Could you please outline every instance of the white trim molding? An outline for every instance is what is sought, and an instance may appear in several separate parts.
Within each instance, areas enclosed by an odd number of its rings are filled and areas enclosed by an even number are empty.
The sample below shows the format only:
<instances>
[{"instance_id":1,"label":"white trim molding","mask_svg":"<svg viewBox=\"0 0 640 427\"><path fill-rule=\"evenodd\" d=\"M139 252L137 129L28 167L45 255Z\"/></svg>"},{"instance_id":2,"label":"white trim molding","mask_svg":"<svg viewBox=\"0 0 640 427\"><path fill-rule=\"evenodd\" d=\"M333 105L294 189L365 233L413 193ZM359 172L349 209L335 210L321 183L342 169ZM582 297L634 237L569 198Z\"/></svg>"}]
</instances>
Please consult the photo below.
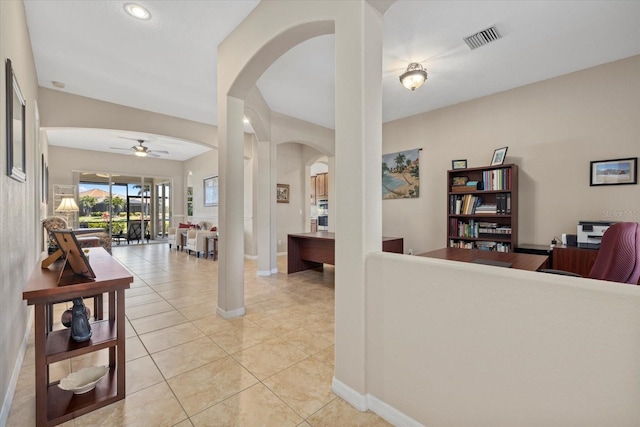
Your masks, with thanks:
<instances>
[{"instance_id":1,"label":"white trim molding","mask_svg":"<svg viewBox=\"0 0 640 427\"><path fill-rule=\"evenodd\" d=\"M332 391L360 411L364 412L370 410L396 427L424 427L424 425L370 394L362 395L338 380L334 377L332 383Z\"/></svg>"},{"instance_id":2,"label":"white trim molding","mask_svg":"<svg viewBox=\"0 0 640 427\"><path fill-rule=\"evenodd\" d=\"M240 308L230 311L225 311L219 307L217 307L216 312L221 316L226 319L230 319L242 316L244 316L246 311L244 306Z\"/></svg>"}]
</instances>

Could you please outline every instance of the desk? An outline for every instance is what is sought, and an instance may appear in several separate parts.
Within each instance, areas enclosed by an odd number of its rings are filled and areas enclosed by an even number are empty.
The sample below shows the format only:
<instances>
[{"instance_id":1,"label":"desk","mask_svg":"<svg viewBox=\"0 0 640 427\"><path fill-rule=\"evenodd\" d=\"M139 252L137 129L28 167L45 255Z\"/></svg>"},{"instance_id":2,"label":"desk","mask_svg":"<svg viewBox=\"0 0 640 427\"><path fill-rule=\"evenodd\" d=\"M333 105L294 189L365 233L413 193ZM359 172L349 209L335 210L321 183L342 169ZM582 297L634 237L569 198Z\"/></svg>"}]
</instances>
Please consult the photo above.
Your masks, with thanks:
<instances>
[{"instance_id":1,"label":"desk","mask_svg":"<svg viewBox=\"0 0 640 427\"><path fill-rule=\"evenodd\" d=\"M62 278L68 285L58 286L57 282L62 263L58 262L43 270L38 262L26 285L23 297L29 305L34 305L35 317L35 372L36 426L54 426L112 403L125 398L125 309L124 290L129 288L133 278L130 273L103 248L89 248L90 264L97 277L93 280L76 276ZM74 298L91 296L105 292L109 294L109 319L91 323L92 333L90 340L80 343L70 339L70 328L49 332L49 311L52 303L68 301ZM109 349L109 361L110 371L97 385L95 389L83 394L75 395L71 392L60 389L57 382L49 383L49 364L103 349Z\"/></svg>"},{"instance_id":2,"label":"desk","mask_svg":"<svg viewBox=\"0 0 640 427\"><path fill-rule=\"evenodd\" d=\"M335 265L335 233L322 231L307 233L289 234L287 251L288 255L288 274L309 269L321 268L324 263ZM403 238L389 237L383 237L382 250L386 252L403 253Z\"/></svg>"},{"instance_id":3,"label":"desk","mask_svg":"<svg viewBox=\"0 0 640 427\"><path fill-rule=\"evenodd\" d=\"M441 249L416 255L419 256L465 262L473 262L477 260L484 260L510 263L512 268L518 269L535 271L541 268L548 268L548 256L527 254L511 252L502 252L484 251L476 249L448 248Z\"/></svg>"},{"instance_id":4,"label":"desk","mask_svg":"<svg viewBox=\"0 0 640 427\"><path fill-rule=\"evenodd\" d=\"M598 253L597 249L580 248L576 246L556 245L553 250L553 269L571 272L578 274L584 277L588 277L591 269L594 263Z\"/></svg>"}]
</instances>

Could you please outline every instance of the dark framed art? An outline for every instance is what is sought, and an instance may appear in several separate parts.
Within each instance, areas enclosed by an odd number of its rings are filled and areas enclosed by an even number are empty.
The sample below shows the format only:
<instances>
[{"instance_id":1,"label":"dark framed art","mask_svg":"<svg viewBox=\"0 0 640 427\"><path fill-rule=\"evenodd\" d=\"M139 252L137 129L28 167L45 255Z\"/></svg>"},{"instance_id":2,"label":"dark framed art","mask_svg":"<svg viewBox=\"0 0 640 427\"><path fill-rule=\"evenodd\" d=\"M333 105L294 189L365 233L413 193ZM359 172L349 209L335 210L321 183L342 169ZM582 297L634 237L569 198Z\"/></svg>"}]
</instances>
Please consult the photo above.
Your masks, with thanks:
<instances>
[{"instance_id":1,"label":"dark framed art","mask_svg":"<svg viewBox=\"0 0 640 427\"><path fill-rule=\"evenodd\" d=\"M593 161L590 162L590 186L611 185L637 184L637 157L633 158L629 158Z\"/></svg>"},{"instance_id":2,"label":"dark framed art","mask_svg":"<svg viewBox=\"0 0 640 427\"><path fill-rule=\"evenodd\" d=\"M494 151L490 165L492 166L497 165L502 165L504 162L506 155L508 147L504 147L497 149Z\"/></svg>"},{"instance_id":3,"label":"dark framed art","mask_svg":"<svg viewBox=\"0 0 640 427\"><path fill-rule=\"evenodd\" d=\"M290 185L286 184L277 184L277 203L289 203L290 193Z\"/></svg>"},{"instance_id":4,"label":"dark framed art","mask_svg":"<svg viewBox=\"0 0 640 427\"><path fill-rule=\"evenodd\" d=\"M218 176L214 176L212 177L208 177L203 180L204 192L204 207L211 206L218 206Z\"/></svg>"},{"instance_id":5,"label":"dark framed art","mask_svg":"<svg viewBox=\"0 0 640 427\"><path fill-rule=\"evenodd\" d=\"M26 182L26 161L25 156L26 150L25 133L26 135L25 116L26 107L25 100L19 87L17 79L13 71L10 59L6 59L6 127L7 175L14 179L22 182Z\"/></svg>"},{"instance_id":6,"label":"dark framed art","mask_svg":"<svg viewBox=\"0 0 640 427\"><path fill-rule=\"evenodd\" d=\"M462 169L466 169L467 167L467 160L465 159L461 159L463 160L452 160L452 168L453 170Z\"/></svg>"}]
</instances>

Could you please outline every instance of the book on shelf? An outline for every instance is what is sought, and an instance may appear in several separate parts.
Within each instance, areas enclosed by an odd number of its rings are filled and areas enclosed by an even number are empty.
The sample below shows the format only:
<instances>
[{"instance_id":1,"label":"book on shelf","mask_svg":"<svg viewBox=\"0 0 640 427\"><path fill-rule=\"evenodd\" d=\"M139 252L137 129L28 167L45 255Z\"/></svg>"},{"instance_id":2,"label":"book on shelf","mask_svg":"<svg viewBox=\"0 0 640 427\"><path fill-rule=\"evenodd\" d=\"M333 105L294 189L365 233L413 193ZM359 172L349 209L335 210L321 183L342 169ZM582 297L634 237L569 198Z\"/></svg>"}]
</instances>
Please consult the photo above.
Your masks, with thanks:
<instances>
[{"instance_id":1,"label":"book on shelf","mask_svg":"<svg viewBox=\"0 0 640 427\"><path fill-rule=\"evenodd\" d=\"M512 173L510 168L501 168L499 169L485 170L482 174L483 178L484 190L490 190L494 191L505 190L511 190Z\"/></svg>"}]
</instances>

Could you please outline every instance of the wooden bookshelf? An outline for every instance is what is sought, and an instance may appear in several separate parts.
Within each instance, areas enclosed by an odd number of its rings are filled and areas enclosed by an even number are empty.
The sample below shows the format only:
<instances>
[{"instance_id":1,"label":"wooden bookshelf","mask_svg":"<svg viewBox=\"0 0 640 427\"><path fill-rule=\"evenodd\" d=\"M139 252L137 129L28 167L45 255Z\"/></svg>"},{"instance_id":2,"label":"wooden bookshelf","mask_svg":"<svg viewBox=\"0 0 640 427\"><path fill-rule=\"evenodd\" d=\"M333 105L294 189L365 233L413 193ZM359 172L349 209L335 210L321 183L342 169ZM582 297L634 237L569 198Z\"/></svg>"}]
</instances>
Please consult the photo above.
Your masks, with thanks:
<instances>
[{"instance_id":1,"label":"wooden bookshelf","mask_svg":"<svg viewBox=\"0 0 640 427\"><path fill-rule=\"evenodd\" d=\"M447 174L447 247L460 247L472 249L485 249L506 252L514 251L517 245L518 229L517 223L518 215L518 169L516 164L449 170Z\"/></svg>"}]
</instances>

